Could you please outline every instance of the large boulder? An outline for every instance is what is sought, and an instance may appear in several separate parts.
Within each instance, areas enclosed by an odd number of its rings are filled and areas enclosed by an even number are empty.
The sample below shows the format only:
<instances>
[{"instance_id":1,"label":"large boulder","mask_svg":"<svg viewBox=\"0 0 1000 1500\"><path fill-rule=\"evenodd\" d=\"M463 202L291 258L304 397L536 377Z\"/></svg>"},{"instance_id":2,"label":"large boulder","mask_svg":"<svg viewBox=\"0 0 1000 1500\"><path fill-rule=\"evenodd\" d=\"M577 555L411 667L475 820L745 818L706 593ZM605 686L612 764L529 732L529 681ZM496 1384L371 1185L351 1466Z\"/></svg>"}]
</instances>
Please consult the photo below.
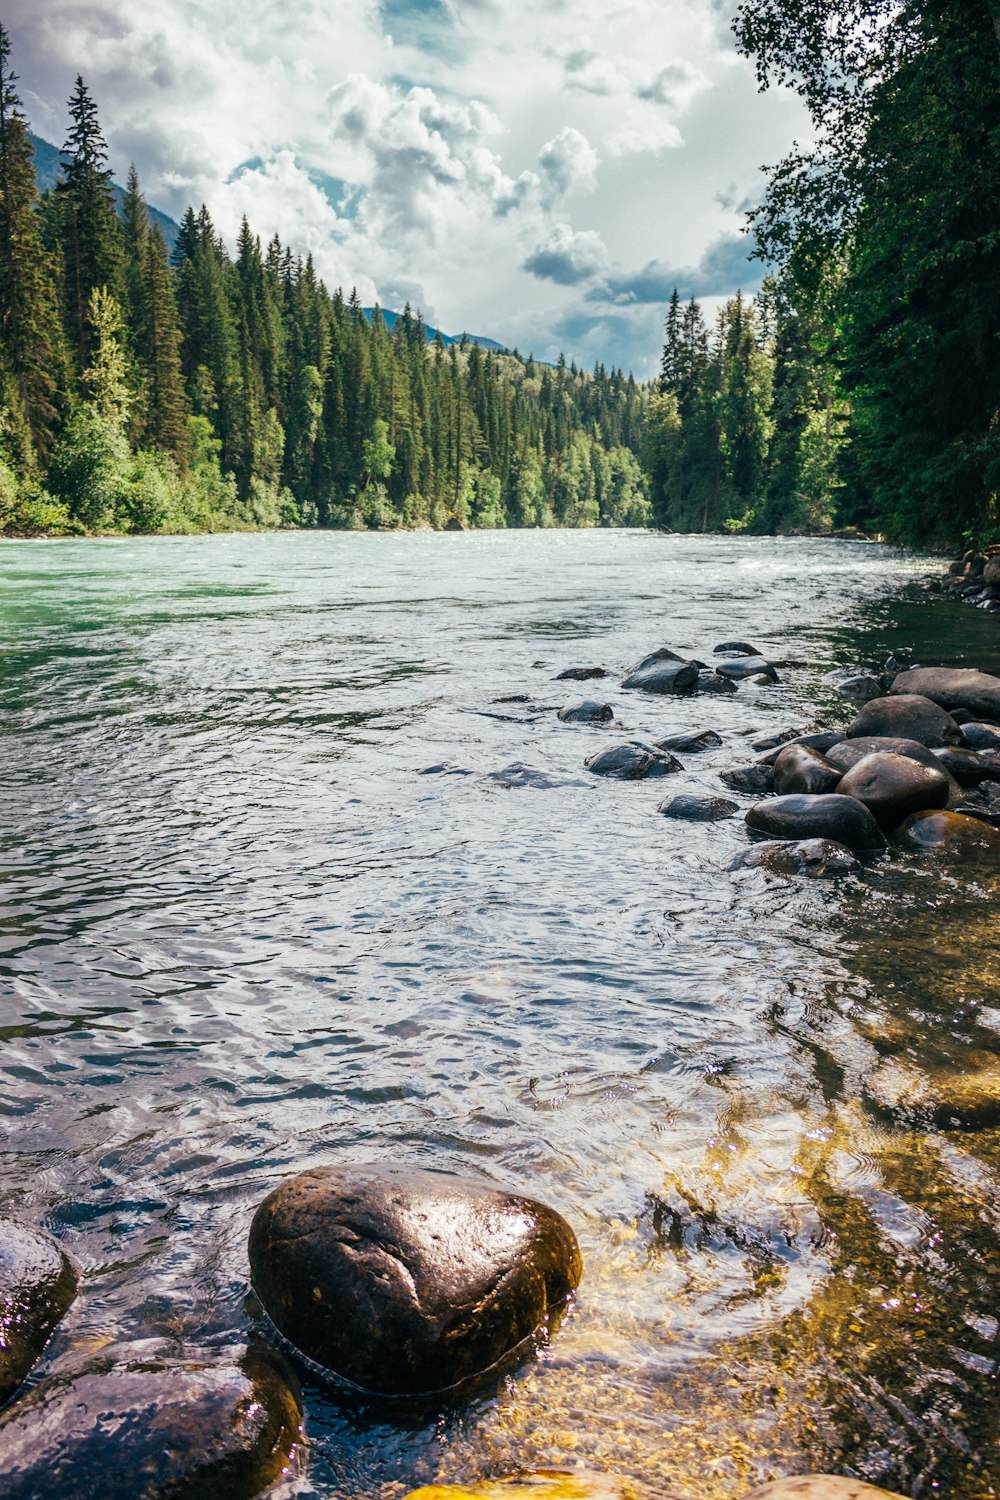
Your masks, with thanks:
<instances>
[{"instance_id":1,"label":"large boulder","mask_svg":"<svg viewBox=\"0 0 1000 1500\"><path fill-rule=\"evenodd\" d=\"M1000 554L986 561L982 577L985 584L992 586L996 586L1000 585Z\"/></svg>"},{"instance_id":2,"label":"large boulder","mask_svg":"<svg viewBox=\"0 0 1000 1500\"><path fill-rule=\"evenodd\" d=\"M1000 829L978 818L954 811L932 811L913 814L899 827L898 837L905 846L921 852L940 853L951 857L993 863L1000 861Z\"/></svg>"},{"instance_id":3,"label":"large boulder","mask_svg":"<svg viewBox=\"0 0 1000 1500\"><path fill-rule=\"evenodd\" d=\"M586 759L585 765L593 774L621 779L642 779L673 774L682 769L681 762L669 753L640 741L628 741L609 746Z\"/></svg>"},{"instance_id":4,"label":"large boulder","mask_svg":"<svg viewBox=\"0 0 1000 1500\"><path fill-rule=\"evenodd\" d=\"M867 807L881 823L895 823L912 813L920 810L945 808L951 794L951 781L943 769L926 766L911 758L897 754L875 753L862 759L843 776L838 788L839 793L856 799Z\"/></svg>"},{"instance_id":5,"label":"large boulder","mask_svg":"<svg viewBox=\"0 0 1000 1500\"><path fill-rule=\"evenodd\" d=\"M367 1391L390 1395L421 1394L452 1388L489 1369L555 1316L579 1281L582 1268L575 1235L557 1212L527 1197L472 1179L406 1168L315 1168L282 1184L266 1198L253 1217L249 1245L252 1284L276 1327L307 1357Z\"/></svg>"},{"instance_id":6,"label":"large boulder","mask_svg":"<svg viewBox=\"0 0 1000 1500\"><path fill-rule=\"evenodd\" d=\"M828 752L843 741L843 734L834 730L796 735L768 743L763 739L752 741L752 749L764 751L761 758L764 762L773 766L783 749L790 745L800 745L816 751L833 762Z\"/></svg>"},{"instance_id":7,"label":"large boulder","mask_svg":"<svg viewBox=\"0 0 1000 1500\"><path fill-rule=\"evenodd\" d=\"M875 699L864 705L847 730L847 738L859 738L869 736L887 736L908 738L930 746L963 743L962 730L946 712L929 698L915 694L901 694Z\"/></svg>"},{"instance_id":8,"label":"large boulder","mask_svg":"<svg viewBox=\"0 0 1000 1500\"><path fill-rule=\"evenodd\" d=\"M872 754L881 753L903 756L925 766L935 769L940 768L940 762L932 749L916 740L891 736L865 736L842 740L825 752L827 760L845 772Z\"/></svg>"},{"instance_id":9,"label":"large boulder","mask_svg":"<svg viewBox=\"0 0 1000 1500\"><path fill-rule=\"evenodd\" d=\"M946 746L939 747L933 752L946 772L961 786L975 786L984 781L996 779L1000 774L1000 754L963 749L959 747Z\"/></svg>"},{"instance_id":10,"label":"large boulder","mask_svg":"<svg viewBox=\"0 0 1000 1500\"><path fill-rule=\"evenodd\" d=\"M50 1376L0 1417L0 1466L3 1500L95 1500L202 1500L208 1496L225 1496L225 1500L250 1500L278 1480L302 1431L299 1396L269 1357L247 1352L195 1359L164 1356L147 1344L111 1348Z\"/></svg>"},{"instance_id":11,"label":"large boulder","mask_svg":"<svg viewBox=\"0 0 1000 1500\"><path fill-rule=\"evenodd\" d=\"M632 666L622 682L622 687L663 695L686 695L693 691L698 681L699 667L695 662L681 660L665 647Z\"/></svg>"},{"instance_id":12,"label":"large boulder","mask_svg":"<svg viewBox=\"0 0 1000 1500\"><path fill-rule=\"evenodd\" d=\"M864 805L851 797L837 794L813 796L803 795L780 796L754 806L746 813L746 823L751 830L768 838L796 840L819 838L842 844L857 853L884 848L885 840L876 820Z\"/></svg>"},{"instance_id":13,"label":"large boulder","mask_svg":"<svg viewBox=\"0 0 1000 1500\"><path fill-rule=\"evenodd\" d=\"M944 709L964 709L977 718L1000 719L1000 678L973 669L931 668L919 667L902 672L894 680L889 691L893 695L920 695L936 703Z\"/></svg>"},{"instance_id":14,"label":"large boulder","mask_svg":"<svg viewBox=\"0 0 1000 1500\"><path fill-rule=\"evenodd\" d=\"M745 1500L898 1500L897 1494L855 1479L826 1475L804 1475L771 1482L757 1488L745 1496Z\"/></svg>"},{"instance_id":15,"label":"large boulder","mask_svg":"<svg viewBox=\"0 0 1000 1500\"><path fill-rule=\"evenodd\" d=\"M739 810L738 804L724 798L715 796L701 796L694 794L682 794L663 800L658 809L659 813L673 819L691 821L712 822L724 820L736 814Z\"/></svg>"},{"instance_id":16,"label":"large boulder","mask_svg":"<svg viewBox=\"0 0 1000 1500\"><path fill-rule=\"evenodd\" d=\"M805 794L812 795L832 792L837 786L843 773L820 753L812 748L798 744L789 744L780 751L774 763L774 791L779 794Z\"/></svg>"},{"instance_id":17,"label":"large boulder","mask_svg":"<svg viewBox=\"0 0 1000 1500\"><path fill-rule=\"evenodd\" d=\"M594 700L585 700L579 703L567 705L558 711L557 716L560 721L568 723L593 724L606 724L613 720L615 714L611 705Z\"/></svg>"},{"instance_id":18,"label":"large boulder","mask_svg":"<svg viewBox=\"0 0 1000 1500\"><path fill-rule=\"evenodd\" d=\"M27 1375L41 1354L52 1332L74 1300L77 1287L76 1271L55 1240L36 1228L7 1219L0 1219L0 1404L8 1400Z\"/></svg>"},{"instance_id":19,"label":"large boulder","mask_svg":"<svg viewBox=\"0 0 1000 1500\"><path fill-rule=\"evenodd\" d=\"M859 861L849 848L828 839L816 838L790 842L775 840L758 843L739 853L731 862L728 868L733 872L743 869L763 868L773 874L785 876L803 876L815 879L849 874L860 868Z\"/></svg>"}]
</instances>

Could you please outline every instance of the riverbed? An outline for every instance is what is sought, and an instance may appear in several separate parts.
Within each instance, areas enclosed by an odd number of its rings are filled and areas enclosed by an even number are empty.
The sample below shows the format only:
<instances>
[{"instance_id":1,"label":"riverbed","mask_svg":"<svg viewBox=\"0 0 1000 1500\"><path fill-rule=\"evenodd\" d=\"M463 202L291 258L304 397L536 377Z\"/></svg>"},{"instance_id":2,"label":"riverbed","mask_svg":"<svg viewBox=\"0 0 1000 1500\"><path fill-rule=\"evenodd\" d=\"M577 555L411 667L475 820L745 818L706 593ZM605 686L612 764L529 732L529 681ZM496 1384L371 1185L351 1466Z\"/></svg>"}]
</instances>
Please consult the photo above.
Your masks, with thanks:
<instances>
[{"instance_id":1,"label":"riverbed","mask_svg":"<svg viewBox=\"0 0 1000 1500\"><path fill-rule=\"evenodd\" d=\"M575 1306L546 1349L460 1411L399 1413L305 1382L309 1452L280 1495L368 1500L428 1482L567 1463L612 1469L658 1489L722 1500L776 1475L830 1467L911 1495L1000 1497L1000 975L996 880L900 855L842 882L789 881L725 868L747 839L742 820L692 825L656 815L664 791L722 791L718 771L750 762L756 735L851 718L823 674L912 646L917 661L1000 670L998 622L919 587L934 563L877 545L832 541L669 537L633 531L416 535L291 534L14 544L0 546L0 944L0 1208L48 1227L83 1266L84 1288L37 1373L69 1350L158 1335L209 1348L267 1336L247 1287L246 1236L252 1209L282 1177L320 1162L369 1161L457 1170L530 1191L564 1213L579 1234L586 1272ZM744 685L735 697L651 698L617 688L624 667L660 644L708 659L715 643L744 637L781 665L778 686ZM725 741L666 782L598 782L583 759L613 739L708 728ZM585 695L608 700L618 722L602 729L559 723L556 709ZM603 683L556 683L563 667L596 664L614 674ZM545 774L539 786L491 777L516 762Z\"/></svg>"}]
</instances>

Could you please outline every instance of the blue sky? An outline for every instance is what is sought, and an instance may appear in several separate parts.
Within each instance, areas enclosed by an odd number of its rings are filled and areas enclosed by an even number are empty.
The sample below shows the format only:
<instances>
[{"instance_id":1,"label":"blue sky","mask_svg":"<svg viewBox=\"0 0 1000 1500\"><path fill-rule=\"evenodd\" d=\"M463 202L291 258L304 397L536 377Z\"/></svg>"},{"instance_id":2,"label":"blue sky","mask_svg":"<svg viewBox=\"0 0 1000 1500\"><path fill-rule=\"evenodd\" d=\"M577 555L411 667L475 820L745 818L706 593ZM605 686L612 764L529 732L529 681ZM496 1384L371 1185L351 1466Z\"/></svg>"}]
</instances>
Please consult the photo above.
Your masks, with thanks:
<instances>
[{"instance_id":1,"label":"blue sky","mask_svg":"<svg viewBox=\"0 0 1000 1500\"><path fill-rule=\"evenodd\" d=\"M725 0L304 0L292 6L268 0L159 0L156 9L121 0L9 0L4 11L27 109L37 132L61 145L66 129L65 101L80 70L97 101L117 175L134 159L149 200L177 216L189 202L207 202L221 231L232 240L243 212L265 240L276 231L298 251L311 250L328 285L357 286L363 299L396 308L408 299L448 333L469 329L551 360L561 350L588 366L598 359L650 374L657 364L665 303L674 284L705 301L710 314L725 295L754 288L760 274L739 237L746 205L761 189L760 165L777 159L806 127L796 100L778 90L758 96L749 66L734 54Z\"/></svg>"}]
</instances>

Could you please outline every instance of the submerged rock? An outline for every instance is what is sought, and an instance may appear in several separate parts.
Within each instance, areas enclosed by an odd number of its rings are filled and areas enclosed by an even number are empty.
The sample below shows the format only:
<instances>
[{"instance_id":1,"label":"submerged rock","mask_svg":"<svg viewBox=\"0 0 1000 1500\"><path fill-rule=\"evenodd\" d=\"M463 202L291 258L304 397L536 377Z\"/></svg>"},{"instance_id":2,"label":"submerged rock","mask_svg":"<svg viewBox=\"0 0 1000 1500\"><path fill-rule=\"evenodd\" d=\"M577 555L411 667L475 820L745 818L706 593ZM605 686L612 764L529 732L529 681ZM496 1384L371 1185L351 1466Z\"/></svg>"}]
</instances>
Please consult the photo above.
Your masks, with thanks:
<instances>
[{"instance_id":1,"label":"submerged rock","mask_svg":"<svg viewBox=\"0 0 1000 1500\"><path fill-rule=\"evenodd\" d=\"M826 1475L806 1475L774 1481L757 1488L745 1496L745 1500L899 1500L899 1495L858 1480Z\"/></svg>"},{"instance_id":2,"label":"submerged rock","mask_svg":"<svg viewBox=\"0 0 1000 1500\"><path fill-rule=\"evenodd\" d=\"M575 1235L558 1213L531 1199L476 1180L427 1171L373 1167L316 1168L282 1184L266 1198L253 1217L249 1245L252 1284L275 1325L305 1356L368 1391L388 1395L424 1394L451 1388L489 1369L556 1315L579 1281L582 1267Z\"/></svg>"},{"instance_id":3,"label":"submerged rock","mask_svg":"<svg viewBox=\"0 0 1000 1500\"><path fill-rule=\"evenodd\" d=\"M746 814L746 823L751 830L772 838L797 840L815 838L828 839L841 844L856 852L870 851L884 848L885 840L874 817L863 804L848 796L836 794L814 795L784 795L756 805Z\"/></svg>"},{"instance_id":4,"label":"submerged rock","mask_svg":"<svg viewBox=\"0 0 1000 1500\"><path fill-rule=\"evenodd\" d=\"M628 741L609 746L586 759L585 766L595 775L625 779L642 779L673 774L683 769L682 764L670 753L639 741Z\"/></svg>"},{"instance_id":5,"label":"submerged rock","mask_svg":"<svg viewBox=\"0 0 1000 1500\"><path fill-rule=\"evenodd\" d=\"M737 691L737 686L736 682L711 670L701 670L698 674L695 690L699 694L731 695Z\"/></svg>"},{"instance_id":6,"label":"submerged rock","mask_svg":"<svg viewBox=\"0 0 1000 1500\"><path fill-rule=\"evenodd\" d=\"M865 705L847 730L847 737L852 739L870 736L887 736L902 737L918 741L926 746L956 744L962 744L962 730L946 712L930 699L919 695L902 694L874 699Z\"/></svg>"},{"instance_id":7,"label":"submerged rock","mask_svg":"<svg viewBox=\"0 0 1000 1500\"><path fill-rule=\"evenodd\" d=\"M586 787L589 783L577 778L556 777L545 771L521 762L515 762L502 769L487 773L484 778L506 789L528 789L545 790L570 786Z\"/></svg>"},{"instance_id":8,"label":"submerged rock","mask_svg":"<svg viewBox=\"0 0 1000 1500\"><path fill-rule=\"evenodd\" d=\"M701 796L690 794L682 794L665 800L658 808L658 812L673 819L713 822L729 818L739 811L738 805L724 798L713 796Z\"/></svg>"},{"instance_id":9,"label":"submerged rock","mask_svg":"<svg viewBox=\"0 0 1000 1500\"><path fill-rule=\"evenodd\" d=\"M699 667L693 662L681 660L673 653L664 648L647 657L629 669L622 683L623 689L632 689L664 695L684 695L692 692L698 680Z\"/></svg>"},{"instance_id":10,"label":"submerged rock","mask_svg":"<svg viewBox=\"0 0 1000 1500\"><path fill-rule=\"evenodd\" d=\"M807 794L812 795L832 792L841 780L843 772L823 756L819 751L800 744L789 744L780 751L774 763L774 790L779 794Z\"/></svg>"},{"instance_id":11,"label":"submerged rock","mask_svg":"<svg viewBox=\"0 0 1000 1500\"><path fill-rule=\"evenodd\" d=\"M20 1385L40 1356L51 1334L76 1297L77 1272L56 1241L38 1229L9 1219L0 1219L0 1403L5 1402Z\"/></svg>"},{"instance_id":12,"label":"submerged rock","mask_svg":"<svg viewBox=\"0 0 1000 1500\"><path fill-rule=\"evenodd\" d=\"M918 694L947 710L952 708L966 710L977 718L1000 719L1000 678L977 670L917 667L900 673L894 680L890 689L892 695L907 695Z\"/></svg>"},{"instance_id":13,"label":"submerged rock","mask_svg":"<svg viewBox=\"0 0 1000 1500\"><path fill-rule=\"evenodd\" d=\"M723 745L723 738L713 730L704 730L695 732L674 734L654 742L656 748L664 751L686 753L698 753Z\"/></svg>"},{"instance_id":14,"label":"submerged rock","mask_svg":"<svg viewBox=\"0 0 1000 1500\"><path fill-rule=\"evenodd\" d=\"M608 675L607 671L600 667L570 667L556 675L555 681L566 680L577 681L603 678Z\"/></svg>"},{"instance_id":15,"label":"submerged rock","mask_svg":"<svg viewBox=\"0 0 1000 1500\"><path fill-rule=\"evenodd\" d=\"M774 874L791 876L798 875L810 878L823 878L848 874L860 868L860 863L850 849L837 842L820 838L789 842L777 840L758 843L743 851L734 858L728 867L731 872L743 869L763 868Z\"/></svg>"},{"instance_id":16,"label":"submerged rock","mask_svg":"<svg viewBox=\"0 0 1000 1500\"><path fill-rule=\"evenodd\" d=\"M1000 861L1000 830L978 818L954 811L917 812L904 822L898 832L899 840L907 847L922 852L942 853L953 857L987 861L993 863Z\"/></svg>"},{"instance_id":17,"label":"submerged rock","mask_svg":"<svg viewBox=\"0 0 1000 1500\"><path fill-rule=\"evenodd\" d=\"M597 702L596 700L585 700L577 704L567 705L558 711L557 716L560 721L570 723L593 724L603 724L611 722L615 716L611 704Z\"/></svg>"},{"instance_id":18,"label":"submerged rock","mask_svg":"<svg viewBox=\"0 0 1000 1500\"><path fill-rule=\"evenodd\" d=\"M503 1478L474 1481L467 1485L431 1485L412 1492L403 1500L637 1500L647 1492L633 1480L617 1478L613 1475L575 1469L571 1471L549 1470L527 1472Z\"/></svg>"},{"instance_id":19,"label":"submerged rock","mask_svg":"<svg viewBox=\"0 0 1000 1500\"><path fill-rule=\"evenodd\" d=\"M284 1472L301 1431L301 1410L297 1394L270 1358L251 1352L200 1359L167 1357L140 1345L115 1346L49 1377L0 1417L0 1469L4 1500L95 1500L199 1500L210 1495L232 1500L252 1500Z\"/></svg>"},{"instance_id":20,"label":"submerged rock","mask_svg":"<svg viewBox=\"0 0 1000 1500\"><path fill-rule=\"evenodd\" d=\"M843 776L838 789L841 794L855 798L866 806L881 823L894 823L916 811L945 808L951 793L951 781L943 769L930 767L908 757L889 753L873 753L863 758Z\"/></svg>"},{"instance_id":21,"label":"submerged rock","mask_svg":"<svg viewBox=\"0 0 1000 1500\"><path fill-rule=\"evenodd\" d=\"M975 751L992 750L1000 752L1000 724L974 721L964 724L963 733L967 745Z\"/></svg>"},{"instance_id":22,"label":"submerged rock","mask_svg":"<svg viewBox=\"0 0 1000 1500\"><path fill-rule=\"evenodd\" d=\"M770 793L774 788L774 772L772 766L761 763L720 772L719 779L729 788L738 792L756 795Z\"/></svg>"},{"instance_id":23,"label":"submerged rock","mask_svg":"<svg viewBox=\"0 0 1000 1500\"><path fill-rule=\"evenodd\" d=\"M745 642L739 641L730 641L718 645L713 648L713 654L728 657L746 657L761 658L761 653L757 648Z\"/></svg>"}]
</instances>

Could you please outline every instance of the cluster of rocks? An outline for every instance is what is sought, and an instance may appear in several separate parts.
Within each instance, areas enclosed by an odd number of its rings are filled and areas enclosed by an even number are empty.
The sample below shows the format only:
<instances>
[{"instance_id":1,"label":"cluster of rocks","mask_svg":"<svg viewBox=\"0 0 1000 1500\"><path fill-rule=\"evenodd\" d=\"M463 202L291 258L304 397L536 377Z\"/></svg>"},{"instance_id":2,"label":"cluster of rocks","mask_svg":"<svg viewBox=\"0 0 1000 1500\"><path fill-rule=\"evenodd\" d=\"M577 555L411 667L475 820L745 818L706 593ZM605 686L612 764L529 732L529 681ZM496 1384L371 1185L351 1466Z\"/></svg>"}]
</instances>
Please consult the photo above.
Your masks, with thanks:
<instances>
[{"instance_id":1,"label":"cluster of rocks","mask_svg":"<svg viewBox=\"0 0 1000 1500\"><path fill-rule=\"evenodd\" d=\"M754 744L762 754L755 763L723 771L719 778L727 790L762 798L745 813L751 837L764 841L740 853L729 868L766 867L775 873L820 876L846 873L857 868L860 860L893 844L913 851L933 851L1000 864L1000 678L970 669L904 667L891 659L885 672L843 668L830 677L839 694L858 709L845 728L798 735L793 731ZM700 731L653 741L623 740L605 747L585 759L591 774L631 780L671 776L685 768L676 753L697 753L722 743L715 731ZM697 692L703 667L663 647L628 670L622 688L676 696ZM724 658L713 673L732 686L747 679L763 684L777 680L773 666L746 642L728 642L715 649ZM657 811L677 820L719 821L736 815L740 806L725 796L683 794L664 799ZM588 700L559 710L563 722L605 724L614 719L613 705ZM596 677L600 668L577 668L560 675Z\"/></svg>"},{"instance_id":2,"label":"cluster of rocks","mask_svg":"<svg viewBox=\"0 0 1000 1500\"><path fill-rule=\"evenodd\" d=\"M655 1497L643 1487L605 1474L595 1474L580 1470L548 1470L525 1473L497 1480L488 1480L467 1486L431 1485L412 1492L405 1500L680 1500L657 1489ZM754 1489L745 1500L885 1500L891 1493L861 1481L828 1475L809 1475L772 1482Z\"/></svg>"},{"instance_id":3,"label":"cluster of rocks","mask_svg":"<svg viewBox=\"0 0 1000 1500\"><path fill-rule=\"evenodd\" d=\"M951 563L937 585L942 590L989 613L1000 613L1000 545L994 545L981 551L970 550Z\"/></svg>"}]
</instances>

